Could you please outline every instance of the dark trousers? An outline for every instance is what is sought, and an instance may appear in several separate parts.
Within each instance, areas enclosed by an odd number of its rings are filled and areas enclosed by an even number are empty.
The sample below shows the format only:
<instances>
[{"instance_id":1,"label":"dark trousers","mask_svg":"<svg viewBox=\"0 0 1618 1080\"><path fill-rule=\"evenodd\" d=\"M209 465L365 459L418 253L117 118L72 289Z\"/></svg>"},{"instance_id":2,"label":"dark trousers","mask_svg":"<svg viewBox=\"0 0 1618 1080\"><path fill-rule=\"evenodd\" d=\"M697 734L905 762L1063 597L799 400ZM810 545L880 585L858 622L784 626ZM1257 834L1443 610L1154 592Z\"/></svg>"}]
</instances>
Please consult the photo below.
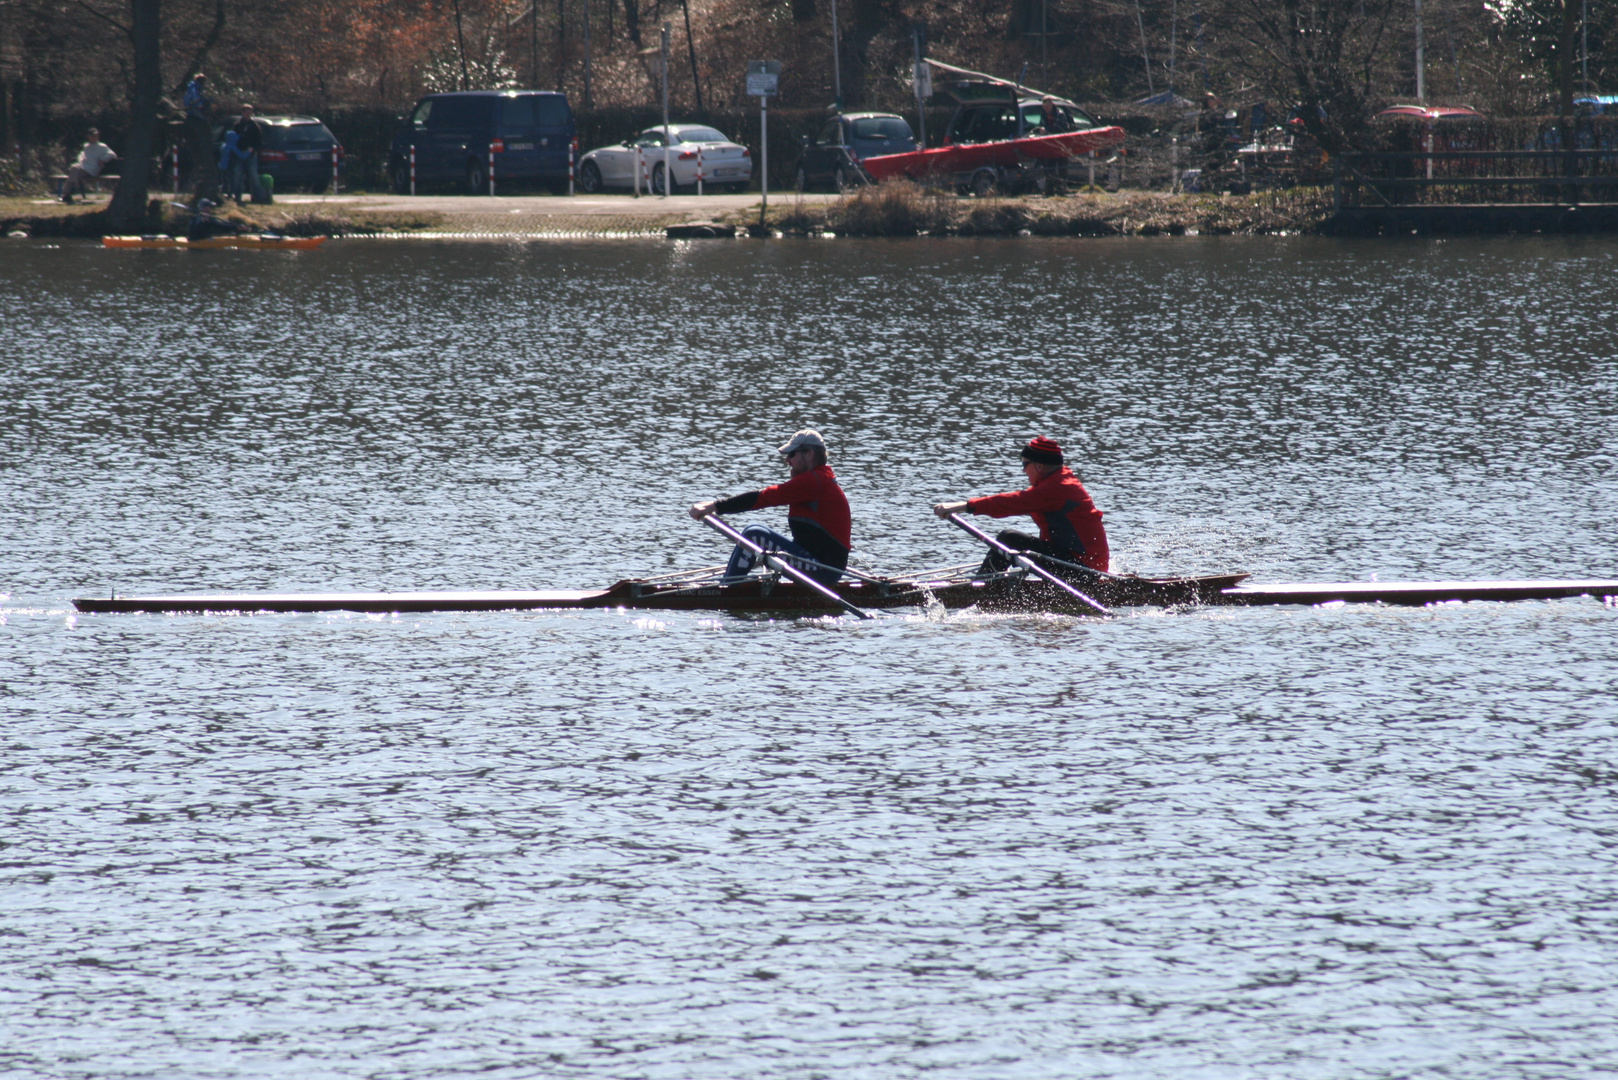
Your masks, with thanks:
<instances>
[{"instance_id":1,"label":"dark trousers","mask_svg":"<svg viewBox=\"0 0 1618 1080\"><path fill-rule=\"evenodd\" d=\"M1041 554L1075 563L1080 560L1076 554L1065 549L1061 549L1035 535L1015 530L1005 530L996 535L1000 543L1014 550ZM997 550L991 548L979 569L980 575L1004 571L1014 564L1009 557Z\"/></svg>"},{"instance_id":2,"label":"dark trousers","mask_svg":"<svg viewBox=\"0 0 1618 1080\"><path fill-rule=\"evenodd\" d=\"M788 561L814 579L826 585L836 584L843 572L835 567L822 567L808 549L796 541L761 525L750 525L741 530L743 536L752 541L767 552L775 552L788 557ZM754 568L754 555L738 544L733 550L725 572L727 578L742 577ZM797 560L809 560L810 566Z\"/></svg>"}]
</instances>

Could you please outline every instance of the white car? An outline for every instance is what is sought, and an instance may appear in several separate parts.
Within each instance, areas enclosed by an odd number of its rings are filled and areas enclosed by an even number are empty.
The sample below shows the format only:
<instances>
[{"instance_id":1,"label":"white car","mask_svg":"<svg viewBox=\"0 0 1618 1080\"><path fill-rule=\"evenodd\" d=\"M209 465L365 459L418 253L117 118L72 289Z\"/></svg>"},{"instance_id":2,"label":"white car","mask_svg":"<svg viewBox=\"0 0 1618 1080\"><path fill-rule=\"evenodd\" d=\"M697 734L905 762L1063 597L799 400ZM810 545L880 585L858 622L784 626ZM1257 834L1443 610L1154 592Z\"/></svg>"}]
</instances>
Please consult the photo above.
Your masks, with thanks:
<instances>
[{"instance_id":1,"label":"white car","mask_svg":"<svg viewBox=\"0 0 1618 1080\"><path fill-rule=\"evenodd\" d=\"M721 187L740 192L750 185L753 163L748 149L731 141L711 126L688 124L667 125L667 161L676 188L695 187L700 153L705 191ZM644 170L639 184L657 194L664 194L665 130L663 125L648 128L625 142L592 150L583 156L578 167L578 188L585 193L595 193L608 188L635 188L637 167Z\"/></svg>"}]
</instances>

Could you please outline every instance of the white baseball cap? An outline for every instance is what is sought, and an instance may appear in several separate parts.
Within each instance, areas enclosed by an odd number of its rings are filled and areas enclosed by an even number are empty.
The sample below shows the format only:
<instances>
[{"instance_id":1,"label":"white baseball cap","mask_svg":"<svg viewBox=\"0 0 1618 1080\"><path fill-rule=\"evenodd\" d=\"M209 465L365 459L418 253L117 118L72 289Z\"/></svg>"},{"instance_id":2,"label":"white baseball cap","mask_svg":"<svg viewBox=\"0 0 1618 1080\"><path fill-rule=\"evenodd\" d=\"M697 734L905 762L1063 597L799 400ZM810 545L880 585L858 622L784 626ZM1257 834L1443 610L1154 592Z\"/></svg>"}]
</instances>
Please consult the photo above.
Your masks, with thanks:
<instances>
[{"instance_id":1,"label":"white baseball cap","mask_svg":"<svg viewBox=\"0 0 1618 1080\"><path fill-rule=\"evenodd\" d=\"M787 443L780 447L778 452L782 455L787 455L805 446L825 449L826 445L820 434L816 431L811 429L804 429L795 433Z\"/></svg>"}]
</instances>

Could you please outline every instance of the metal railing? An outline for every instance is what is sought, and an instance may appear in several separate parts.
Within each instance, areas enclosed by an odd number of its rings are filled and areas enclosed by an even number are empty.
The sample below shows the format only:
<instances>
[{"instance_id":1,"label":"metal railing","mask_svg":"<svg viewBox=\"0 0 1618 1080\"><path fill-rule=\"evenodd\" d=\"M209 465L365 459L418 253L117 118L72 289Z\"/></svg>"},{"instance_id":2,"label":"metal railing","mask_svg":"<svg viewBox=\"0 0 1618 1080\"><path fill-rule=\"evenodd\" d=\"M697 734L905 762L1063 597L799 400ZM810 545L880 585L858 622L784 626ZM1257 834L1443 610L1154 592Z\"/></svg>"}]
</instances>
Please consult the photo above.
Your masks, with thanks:
<instances>
[{"instance_id":1,"label":"metal railing","mask_svg":"<svg viewBox=\"0 0 1618 1080\"><path fill-rule=\"evenodd\" d=\"M1333 181L1336 210L1411 206L1618 203L1618 149L1522 151L1449 150L1345 153L1334 157Z\"/></svg>"}]
</instances>

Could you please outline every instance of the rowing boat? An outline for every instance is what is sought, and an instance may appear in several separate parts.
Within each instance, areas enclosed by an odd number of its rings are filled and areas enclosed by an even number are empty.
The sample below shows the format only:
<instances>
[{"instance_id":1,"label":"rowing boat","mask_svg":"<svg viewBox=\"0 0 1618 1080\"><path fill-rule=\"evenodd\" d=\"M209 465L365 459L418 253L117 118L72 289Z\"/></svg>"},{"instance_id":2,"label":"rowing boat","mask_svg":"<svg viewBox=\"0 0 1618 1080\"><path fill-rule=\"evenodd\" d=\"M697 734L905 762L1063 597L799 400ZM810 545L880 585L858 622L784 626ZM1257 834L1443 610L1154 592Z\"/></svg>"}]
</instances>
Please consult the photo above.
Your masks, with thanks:
<instances>
[{"instance_id":1,"label":"rowing boat","mask_svg":"<svg viewBox=\"0 0 1618 1080\"><path fill-rule=\"evenodd\" d=\"M333 612L394 613L615 609L778 614L821 614L840 610L828 597L774 574L755 575L739 583L723 584L716 569L649 579L626 579L600 590L483 591L364 593L231 593L74 599L75 609L88 613L272 612L285 613ZM1594 596L1611 601L1618 596L1618 579L1250 584L1245 573L1188 577L1101 576L1085 582L1085 590L1108 607L1266 606L1295 604L1372 603L1411 606L1458 601L1503 601ZM1013 571L985 579L961 570L894 578L863 576L834 586L835 593L862 609L941 608L1088 615L1094 613L1060 590Z\"/></svg>"},{"instance_id":2,"label":"rowing boat","mask_svg":"<svg viewBox=\"0 0 1618 1080\"><path fill-rule=\"evenodd\" d=\"M325 236L291 237L270 234L217 235L196 240L165 235L120 236L103 236L103 245L109 248L132 249L159 248L176 248L192 250L206 250L232 248L271 250L312 250L322 245L329 238Z\"/></svg>"},{"instance_id":3,"label":"rowing boat","mask_svg":"<svg viewBox=\"0 0 1618 1080\"><path fill-rule=\"evenodd\" d=\"M130 596L74 599L80 612L309 612L342 611L369 613L622 608L749 613L815 613L840 610L837 604L820 592L775 574L752 575L742 582L724 583L720 567L650 579L626 579L600 590L491 591L367 593L228 593L161 596ZM864 575L837 584L831 591L856 607L874 609L940 606L951 609L978 606L986 610L1068 610L1059 596L1048 597L1023 580L1020 571L980 579L959 567L936 573L889 578ZM1185 578L1159 578L1109 575L1107 586L1094 589L1104 602L1116 606L1218 604L1221 591L1245 579L1245 574Z\"/></svg>"}]
</instances>

